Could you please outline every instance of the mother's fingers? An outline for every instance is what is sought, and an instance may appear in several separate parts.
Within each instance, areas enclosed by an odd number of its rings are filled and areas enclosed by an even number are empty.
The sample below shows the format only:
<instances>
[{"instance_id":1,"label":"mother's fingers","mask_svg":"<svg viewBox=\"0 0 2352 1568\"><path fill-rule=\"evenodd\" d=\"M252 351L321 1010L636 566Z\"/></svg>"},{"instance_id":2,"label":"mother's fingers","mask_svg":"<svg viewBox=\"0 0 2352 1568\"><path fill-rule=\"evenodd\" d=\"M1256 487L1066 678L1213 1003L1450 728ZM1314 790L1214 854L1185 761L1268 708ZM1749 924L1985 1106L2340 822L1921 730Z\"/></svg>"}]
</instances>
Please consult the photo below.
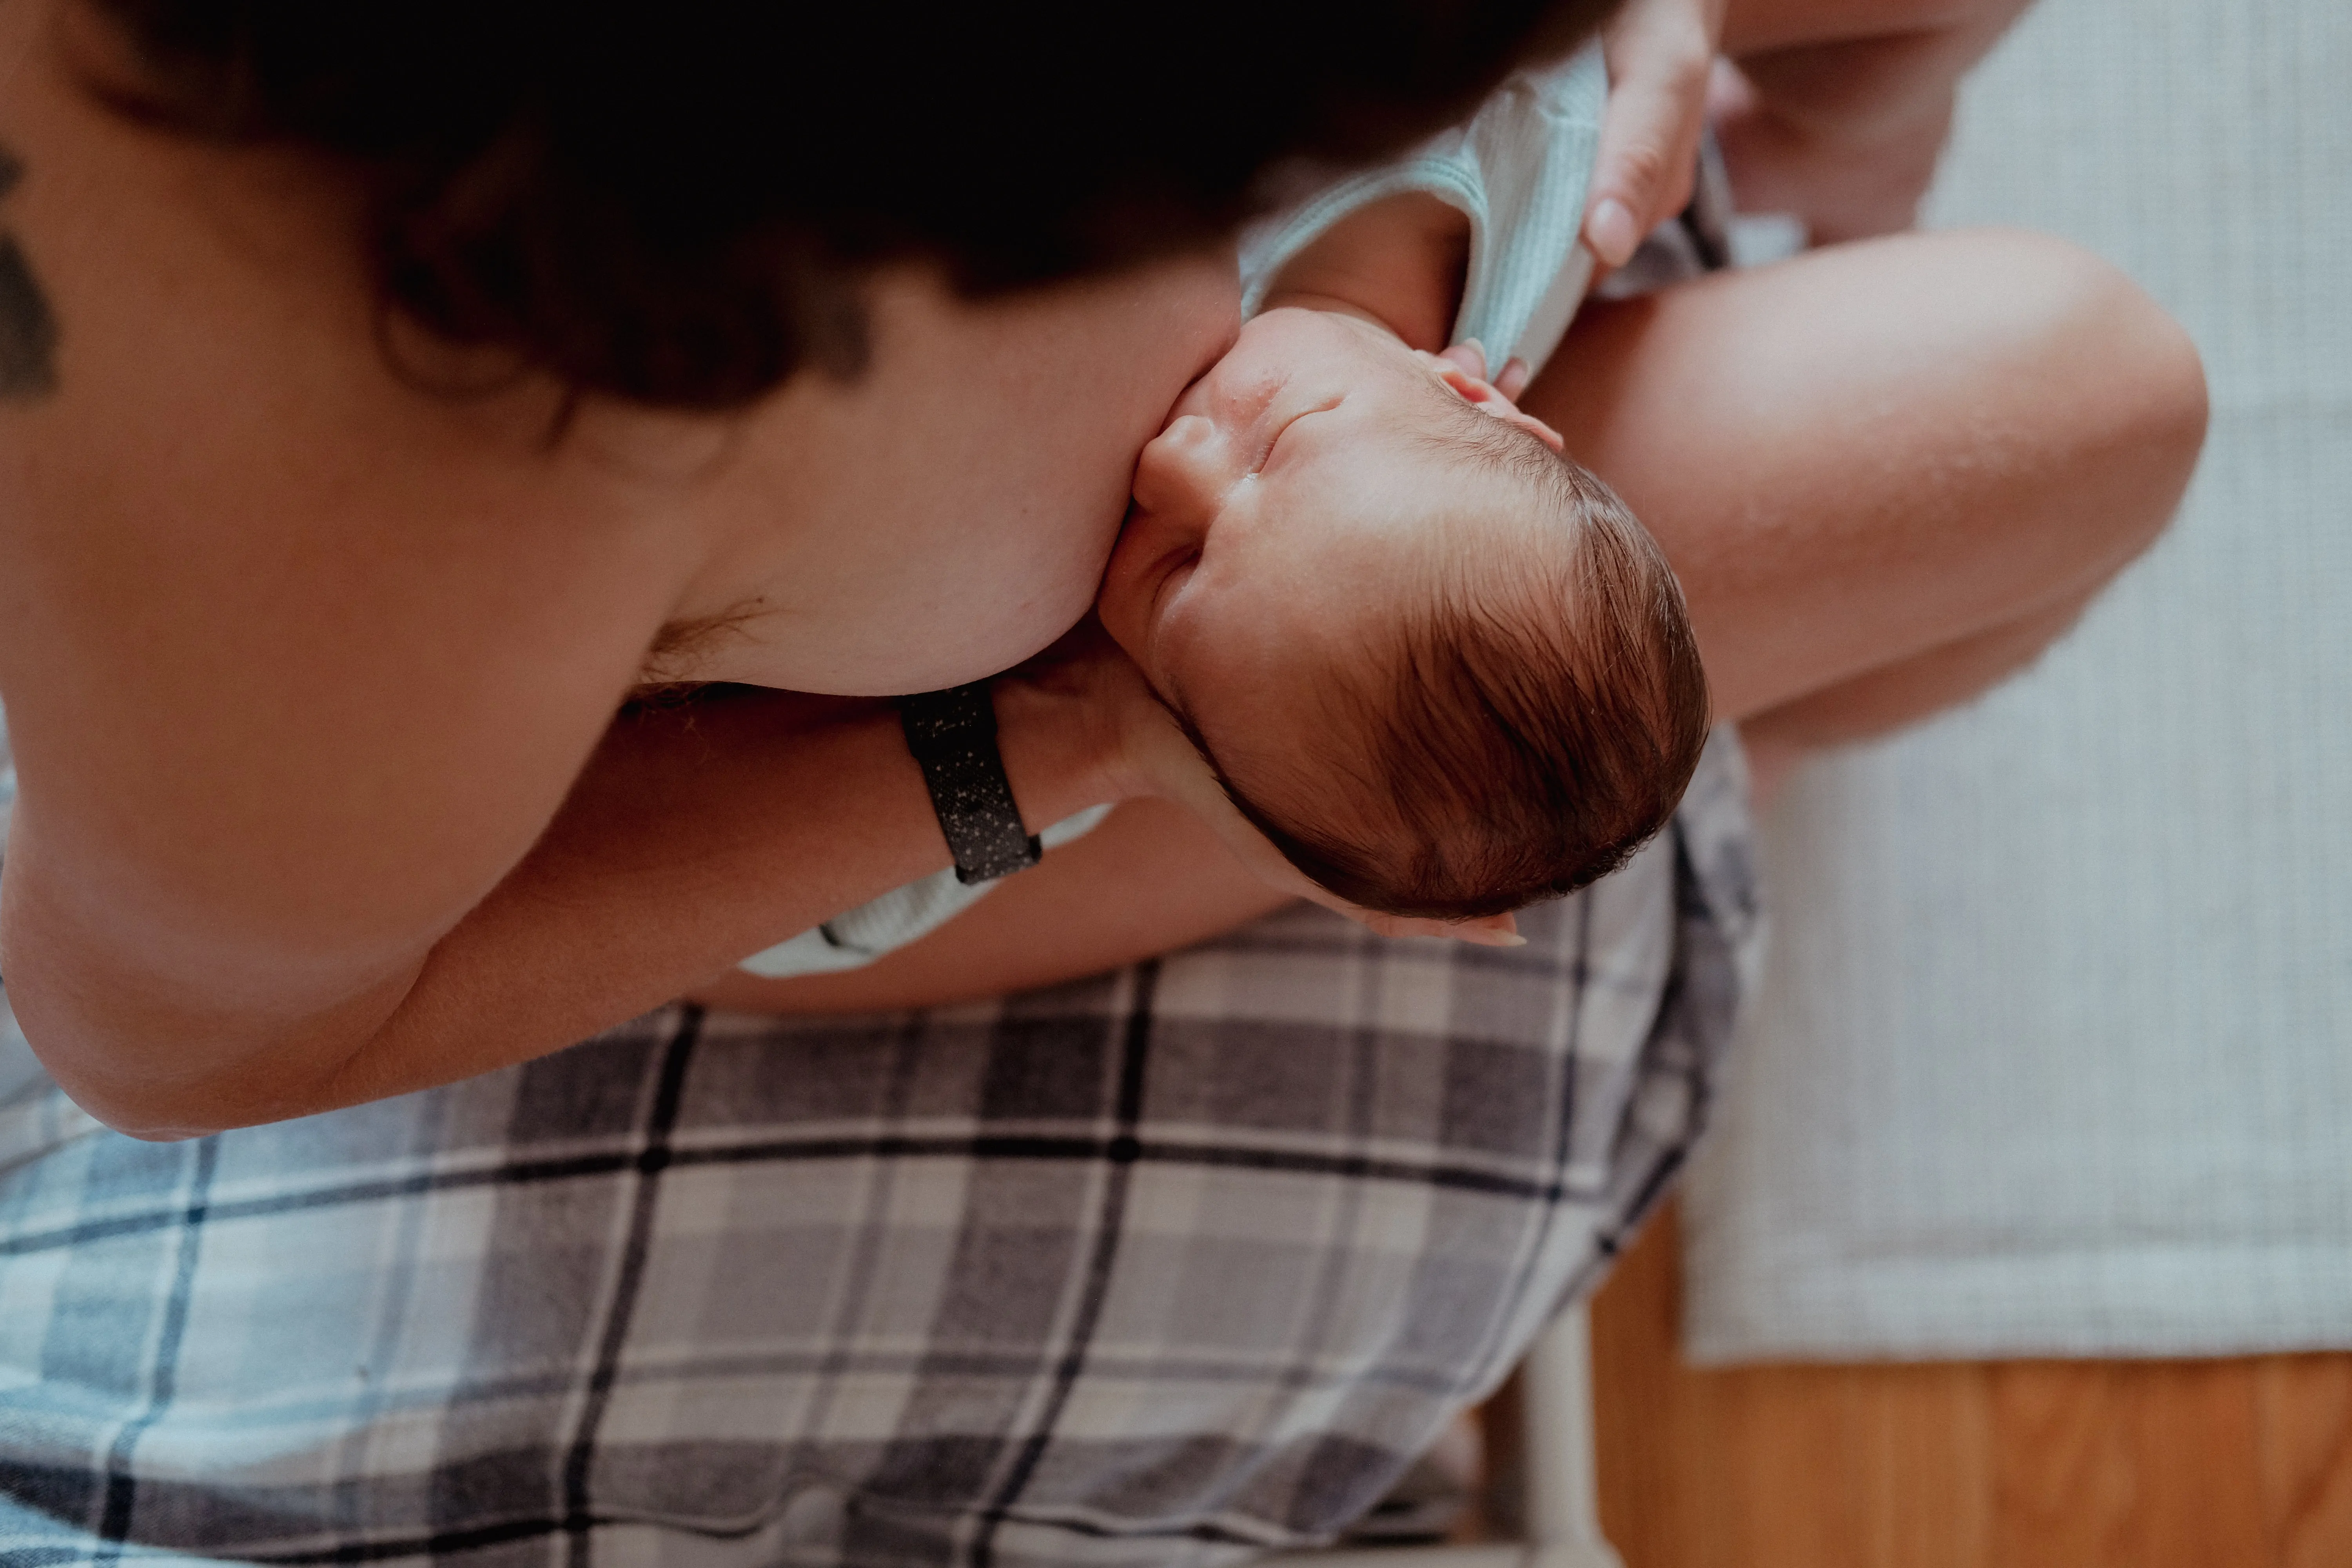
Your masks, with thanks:
<instances>
[{"instance_id":1,"label":"mother's fingers","mask_svg":"<svg viewBox=\"0 0 2352 1568\"><path fill-rule=\"evenodd\" d=\"M1710 67L1722 26L1726 0L1631 0L1603 36L1611 89L1584 223L1585 241L1604 267L1622 266L1649 229L1677 213L1689 199L1699 140L1705 125Z\"/></svg>"}]
</instances>

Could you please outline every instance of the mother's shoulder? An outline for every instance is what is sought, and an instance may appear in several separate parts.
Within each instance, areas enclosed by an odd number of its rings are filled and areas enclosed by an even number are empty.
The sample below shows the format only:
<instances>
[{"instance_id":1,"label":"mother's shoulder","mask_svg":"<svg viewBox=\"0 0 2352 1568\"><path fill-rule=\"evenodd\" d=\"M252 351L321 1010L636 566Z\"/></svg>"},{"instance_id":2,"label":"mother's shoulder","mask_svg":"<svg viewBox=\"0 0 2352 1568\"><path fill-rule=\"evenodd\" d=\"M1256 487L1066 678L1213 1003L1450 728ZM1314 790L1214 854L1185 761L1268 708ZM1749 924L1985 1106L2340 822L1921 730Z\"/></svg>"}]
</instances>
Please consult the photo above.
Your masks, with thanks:
<instances>
[{"instance_id":1,"label":"mother's shoulder","mask_svg":"<svg viewBox=\"0 0 2352 1568\"><path fill-rule=\"evenodd\" d=\"M0 109L0 563L28 551L132 549L157 560L269 552L329 593L392 592L457 574L521 571L536 563L545 595L580 597L618 637L647 634L667 611L648 586L690 540L667 541L645 490L549 437L564 409L562 392L506 367L411 340L381 309L363 248L357 194L320 160L278 150L226 147L142 125L87 91L56 44L34 26L46 7L0 6L0 65L12 85ZM441 602L445 617L468 614L463 596Z\"/></svg>"},{"instance_id":2,"label":"mother's shoulder","mask_svg":"<svg viewBox=\"0 0 2352 1568\"><path fill-rule=\"evenodd\" d=\"M161 890L109 906L205 911L194 928L299 926L354 882L377 892L338 941L365 952L425 942L477 900L533 841L570 786L677 600L691 542L635 489L547 437L561 395L518 382L462 395L403 374L387 346L350 214L321 171L283 154L222 150L141 127L95 102L17 29L42 8L0 5L0 138L14 174L0 205L0 351L13 366L0 398L0 681L31 805L58 865L131 867Z\"/></svg>"}]
</instances>

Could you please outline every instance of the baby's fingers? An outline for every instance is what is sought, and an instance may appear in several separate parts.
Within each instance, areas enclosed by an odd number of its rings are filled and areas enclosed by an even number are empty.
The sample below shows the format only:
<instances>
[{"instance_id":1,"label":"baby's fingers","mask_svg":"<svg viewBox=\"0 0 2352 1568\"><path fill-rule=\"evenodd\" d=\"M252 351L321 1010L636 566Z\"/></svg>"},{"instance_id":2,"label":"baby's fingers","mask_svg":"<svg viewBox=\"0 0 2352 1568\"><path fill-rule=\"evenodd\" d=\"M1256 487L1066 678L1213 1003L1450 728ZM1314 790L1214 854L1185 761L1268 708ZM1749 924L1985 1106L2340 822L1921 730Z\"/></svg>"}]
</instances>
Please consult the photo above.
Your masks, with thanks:
<instances>
[{"instance_id":1,"label":"baby's fingers","mask_svg":"<svg viewBox=\"0 0 2352 1568\"><path fill-rule=\"evenodd\" d=\"M1448 923L1441 934L1476 945L1507 948L1528 946L1527 939L1517 932L1515 914L1506 913L1484 919Z\"/></svg>"},{"instance_id":2,"label":"baby's fingers","mask_svg":"<svg viewBox=\"0 0 2352 1568\"><path fill-rule=\"evenodd\" d=\"M1384 938L1431 937L1495 947L1526 946L1526 939L1517 932L1515 916L1509 914L1460 921L1392 915L1339 904L1339 910Z\"/></svg>"},{"instance_id":3,"label":"baby's fingers","mask_svg":"<svg viewBox=\"0 0 2352 1568\"><path fill-rule=\"evenodd\" d=\"M1486 380L1486 358L1483 344L1475 337L1450 346L1433 357L1439 361L1452 364L1477 380Z\"/></svg>"}]
</instances>

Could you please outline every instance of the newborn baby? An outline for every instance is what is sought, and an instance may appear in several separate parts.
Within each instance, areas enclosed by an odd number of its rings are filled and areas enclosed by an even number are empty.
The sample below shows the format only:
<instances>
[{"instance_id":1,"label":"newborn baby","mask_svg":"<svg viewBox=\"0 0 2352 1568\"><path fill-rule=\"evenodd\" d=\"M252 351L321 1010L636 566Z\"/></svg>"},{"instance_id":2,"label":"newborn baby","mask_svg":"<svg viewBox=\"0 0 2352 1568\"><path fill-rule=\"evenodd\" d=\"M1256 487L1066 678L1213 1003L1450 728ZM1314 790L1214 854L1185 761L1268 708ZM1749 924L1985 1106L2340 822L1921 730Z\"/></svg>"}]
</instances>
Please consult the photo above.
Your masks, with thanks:
<instances>
[{"instance_id":1,"label":"newborn baby","mask_svg":"<svg viewBox=\"0 0 2352 1568\"><path fill-rule=\"evenodd\" d=\"M1265 879L1392 931L1429 925L1472 942L1512 942L1507 911L1601 877L1666 821L1694 768L1706 733L1706 689L1676 584L1654 544L1606 488L1560 454L1560 437L1512 405L1526 371L1507 365L1491 385L1469 332L1539 361L1559 340L1590 275L1576 236L1606 87L1603 61L1591 51L1513 79L1467 123L1396 164L1344 180L1276 218L1243 246L1244 326L1234 349L1188 392L1139 460L1131 510L1102 580L1097 614L1174 720L1157 773ZM936 929L985 893L944 872L904 887L743 961L750 973L781 978L858 967ZM1042 829L1048 853L1103 819L1099 806Z\"/></svg>"},{"instance_id":2,"label":"newborn baby","mask_svg":"<svg viewBox=\"0 0 2352 1568\"><path fill-rule=\"evenodd\" d=\"M1440 356L1412 349L1367 310L1331 300L1332 309L1271 309L1247 323L1235 347L1188 392L1137 465L1132 510L1105 574L1097 614L1211 766L1234 806L1304 875L1346 902L1389 914L1456 921L1496 914L1583 886L1614 868L1668 820L1708 732L1706 685L1676 582L1656 545L1605 485L1561 454L1561 438L1485 381L1483 354L1467 345Z\"/></svg>"}]
</instances>

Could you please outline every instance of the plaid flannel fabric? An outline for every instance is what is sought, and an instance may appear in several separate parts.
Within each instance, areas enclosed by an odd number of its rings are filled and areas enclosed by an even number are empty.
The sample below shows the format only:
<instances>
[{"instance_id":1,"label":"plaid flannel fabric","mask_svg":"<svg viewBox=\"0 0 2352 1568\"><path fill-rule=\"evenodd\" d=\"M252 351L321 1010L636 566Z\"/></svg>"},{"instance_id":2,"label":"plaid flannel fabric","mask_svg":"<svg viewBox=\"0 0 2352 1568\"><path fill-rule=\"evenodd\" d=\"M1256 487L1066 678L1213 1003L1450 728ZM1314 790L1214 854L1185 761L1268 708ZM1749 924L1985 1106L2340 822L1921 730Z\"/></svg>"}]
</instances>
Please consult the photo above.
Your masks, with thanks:
<instances>
[{"instance_id":1,"label":"plaid flannel fabric","mask_svg":"<svg viewBox=\"0 0 2352 1568\"><path fill-rule=\"evenodd\" d=\"M0 1106L0 1559L16 1565L185 1557L275 1563L979 1565L1219 1563L1330 1535L1370 1505L1455 1409L1490 1390L1560 1301L1588 1288L1680 1161L1700 1121L1755 926L1738 763L1719 741L1675 826L1620 877L1525 919L1525 950L1383 942L1308 908L1118 974L990 1005L844 1020L780 1022L669 1008L553 1057L425 1094L172 1146L102 1131L37 1079Z\"/></svg>"}]
</instances>

